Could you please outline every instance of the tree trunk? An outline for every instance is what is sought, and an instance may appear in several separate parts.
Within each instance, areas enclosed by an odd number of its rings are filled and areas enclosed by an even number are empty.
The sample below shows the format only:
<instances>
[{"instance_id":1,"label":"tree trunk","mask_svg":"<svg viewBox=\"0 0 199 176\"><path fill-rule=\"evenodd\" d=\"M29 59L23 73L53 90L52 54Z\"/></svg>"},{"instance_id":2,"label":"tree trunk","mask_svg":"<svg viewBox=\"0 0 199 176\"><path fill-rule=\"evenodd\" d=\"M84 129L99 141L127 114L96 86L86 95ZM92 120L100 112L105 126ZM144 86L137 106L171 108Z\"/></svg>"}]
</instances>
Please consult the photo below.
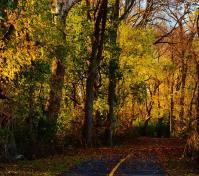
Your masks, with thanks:
<instances>
[{"instance_id":1,"label":"tree trunk","mask_svg":"<svg viewBox=\"0 0 199 176\"><path fill-rule=\"evenodd\" d=\"M60 104L62 97L62 90L64 83L64 79L65 69L63 64L62 64L60 59L56 58L55 58L52 63L52 73L50 85L50 95L47 107L47 117L51 122L55 122L56 123L60 109Z\"/></svg>"},{"instance_id":2,"label":"tree trunk","mask_svg":"<svg viewBox=\"0 0 199 176\"><path fill-rule=\"evenodd\" d=\"M199 62L197 61L196 60L197 64L196 62L197 66L196 64L197 70L196 68L197 72L197 80L198 84L197 93L197 131L199 134ZM198 38L199 40L199 7L197 10L196 27Z\"/></svg>"},{"instance_id":3,"label":"tree trunk","mask_svg":"<svg viewBox=\"0 0 199 176\"><path fill-rule=\"evenodd\" d=\"M65 68L63 62L65 58L65 46L61 44L62 45L55 46L54 54L51 68L52 74L51 72L50 89L50 93L49 100L48 102L46 111L47 119L53 123L56 123L59 115L60 107L62 96L62 91L64 83ZM56 14L58 17L58 19L55 23L54 19L52 22L59 28L60 28L60 33L62 41L65 45L66 41L66 35L64 31L65 29L65 25L67 16L68 4L66 3L60 4L60 2L58 1L52 1L51 6L51 12L53 17Z\"/></svg>"},{"instance_id":4,"label":"tree trunk","mask_svg":"<svg viewBox=\"0 0 199 176\"><path fill-rule=\"evenodd\" d=\"M146 136L147 134L147 130L149 122L151 118L151 116L150 116L145 120L143 128L143 136Z\"/></svg>"},{"instance_id":5,"label":"tree trunk","mask_svg":"<svg viewBox=\"0 0 199 176\"><path fill-rule=\"evenodd\" d=\"M115 119L115 115L114 111L116 96L116 74L119 67L119 63L118 65L119 60L119 56L120 54L118 50L117 38L117 34L119 25L118 21L119 17L119 0L115 0L115 4L113 10L112 26L113 30L111 32L112 35L110 41L111 41L110 45L112 45L114 53L113 51L113 53L109 63L109 82L108 95L108 99L109 111L107 121L107 133L108 131L107 138L107 142L109 146L112 146L113 144L113 128Z\"/></svg>"},{"instance_id":6,"label":"tree trunk","mask_svg":"<svg viewBox=\"0 0 199 176\"><path fill-rule=\"evenodd\" d=\"M88 75L86 82L86 92L85 111L85 117L84 128L83 133L84 131L85 140L87 146L91 146L92 145L92 141L93 121L93 112L94 92L94 83L96 79L97 73L102 57L103 46L104 40L104 34L106 25L107 13L107 5L108 1L106 0L101 0L101 3L98 11L97 16L95 23L94 33L92 41L92 49L91 56L89 60Z\"/></svg>"},{"instance_id":7,"label":"tree trunk","mask_svg":"<svg viewBox=\"0 0 199 176\"><path fill-rule=\"evenodd\" d=\"M94 83L96 78L97 70L97 64L91 63L89 69L88 78L87 76L86 85L86 94L85 111L85 135L84 133L86 140L86 144L89 146L93 145L92 144L92 137L93 119L93 110L94 92Z\"/></svg>"},{"instance_id":8,"label":"tree trunk","mask_svg":"<svg viewBox=\"0 0 199 176\"><path fill-rule=\"evenodd\" d=\"M107 128L108 132L107 130L108 134L107 139L109 147L110 146L112 146L113 142L113 129L114 115L115 117L114 111L115 101L116 95L115 91L116 87L116 81L115 76L111 75L109 75L109 81L108 98L108 102L109 108Z\"/></svg>"},{"instance_id":9,"label":"tree trunk","mask_svg":"<svg viewBox=\"0 0 199 176\"><path fill-rule=\"evenodd\" d=\"M34 116L34 100L33 102L34 98L33 96L34 94L34 87L35 89L34 85L30 84L29 87L29 92L28 101L29 107L28 105L29 111L28 116L26 120L27 125L28 129L29 129L28 134L26 134L29 139L28 146L28 158L33 159L34 153L35 155L36 147L35 149L36 143L36 138L35 134L36 134L34 130L35 130L34 127L34 118L37 118L35 117ZM31 77L29 81L30 83L33 82L32 77ZM32 67L31 70L32 71L33 71Z\"/></svg>"},{"instance_id":10,"label":"tree trunk","mask_svg":"<svg viewBox=\"0 0 199 176\"><path fill-rule=\"evenodd\" d=\"M152 117L151 118L151 113L153 108L154 102L153 98L153 94L151 90L149 90L150 92L150 97L151 95L149 105L147 100L146 98L145 107L146 105L147 119L145 121L143 128L143 135L146 136L147 132L147 128L150 120ZM154 94L155 96L155 92L154 90Z\"/></svg>"},{"instance_id":11,"label":"tree trunk","mask_svg":"<svg viewBox=\"0 0 199 176\"><path fill-rule=\"evenodd\" d=\"M74 83L72 83L72 95L73 105L75 109L78 104L77 97L76 93L77 95L76 91L77 92L76 84Z\"/></svg>"},{"instance_id":12,"label":"tree trunk","mask_svg":"<svg viewBox=\"0 0 199 176\"><path fill-rule=\"evenodd\" d=\"M158 86L158 118L160 118L160 111L161 107L160 100L160 88Z\"/></svg>"},{"instance_id":13,"label":"tree trunk","mask_svg":"<svg viewBox=\"0 0 199 176\"><path fill-rule=\"evenodd\" d=\"M185 90L186 86L185 88L186 84L187 70L187 65L184 63L183 62L182 69L182 75L181 88L181 92L180 103L180 107L181 107L179 115L179 119L183 122L184 118L184 112L185 98L185 92L186 88Z\"/></svg>"},{"instance_id":14,"label":"tree trunk","mask_svg":"<svg viewBox=\"0 0 199 176\"><path fill-rule=\"evenodd\" d=\"M194 121L193 116L193 109L194 99L198 85L198 82L196 82L193 92L189 107L188 115L189 119L188 129L189 133L190 131L194 131L195 130L196 131L197 126L196 128L194 127L193 129L193 125L192 122Z\"/></svg>"},{"instance_id":15,"label":"tree trunk","mask_svg":"<svg viewBox=\"0 0 199 176\"><path fill-rule=\"evenodd\" d=\"M174 73L172 76L172 77L170 95L171 96L170 99L170 120L169 118L170 126L170 136L173 135L175 134L173 134L174 132L173 128L174 114L174 79L173 81L174 77Z\"/></svg>"},{"instance_id":16,"label":"tree trunk","mask_svg":"<svg viewBox=\"0 0 199 176\"><path fill-rule=\"evenodd\" d=\"M197 80L198 84L197 93L197 130L199 134L199 63L197 63Z\"/></svg>"}]
</instances>

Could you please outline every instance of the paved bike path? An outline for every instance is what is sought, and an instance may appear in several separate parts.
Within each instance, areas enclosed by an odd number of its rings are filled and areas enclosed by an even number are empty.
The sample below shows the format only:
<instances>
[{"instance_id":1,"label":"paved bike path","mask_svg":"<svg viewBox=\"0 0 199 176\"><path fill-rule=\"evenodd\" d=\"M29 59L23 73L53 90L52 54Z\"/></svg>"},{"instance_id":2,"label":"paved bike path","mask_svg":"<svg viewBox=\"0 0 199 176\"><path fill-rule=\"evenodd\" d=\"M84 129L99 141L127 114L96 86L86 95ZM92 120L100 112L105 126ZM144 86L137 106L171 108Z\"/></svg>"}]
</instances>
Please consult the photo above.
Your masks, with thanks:
<instances>
[{"instance_id":1,"label":"paved bike path","mask_svg":"<svg viewBox=\"0 0 199 176\"><path fill-rule=\"evenodd\" d=\"M123 159L121 158L126 158L119 155L115 155L110 158L107 158L99 160L92 160L85 162L80 165L70 169L70 170L60 175L63 176L111 176L111 171L114 176L164 176L166 175L163 168L159 165L154 157L149 158L145 159L142 158L136 159L129 157L126 159L121 163L119 162ZM118 165L114 172L112 172L116 165Z\"/></svg>"},{"instance_id":2,"label":"paved bike path","mask_svg":"<svg viewBox=\"0 0 199 176\"><path fill-rule=\"evenodd\" d=\"M117 176L165 176L165 173L162 167L157 163L153 160L135 159L131 160L131 159L121 164L117 171L116 171L114 175Z\"/></svg>"}]
</instances>

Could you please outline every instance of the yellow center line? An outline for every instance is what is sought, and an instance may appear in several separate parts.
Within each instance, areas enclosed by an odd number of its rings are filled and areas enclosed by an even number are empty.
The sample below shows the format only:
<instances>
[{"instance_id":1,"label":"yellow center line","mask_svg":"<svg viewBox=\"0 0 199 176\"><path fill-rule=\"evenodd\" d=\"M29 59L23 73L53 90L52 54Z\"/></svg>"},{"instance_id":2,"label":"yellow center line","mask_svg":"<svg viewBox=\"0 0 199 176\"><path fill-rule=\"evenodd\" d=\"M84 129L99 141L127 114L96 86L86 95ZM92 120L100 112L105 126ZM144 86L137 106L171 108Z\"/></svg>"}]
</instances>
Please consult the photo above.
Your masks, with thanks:
<instances>
[{"instance_id":1,"label":"yellow center line","mask_svg":"<svg viewBox=\"0 0 199 176\"><path fill-rule=\"evenodd\" d=\"M115 166L108 175L109 176L114 176L114 174L121 164L131 156L129 153L125 158L121 159Z\"/></svg>"}]
</instances>

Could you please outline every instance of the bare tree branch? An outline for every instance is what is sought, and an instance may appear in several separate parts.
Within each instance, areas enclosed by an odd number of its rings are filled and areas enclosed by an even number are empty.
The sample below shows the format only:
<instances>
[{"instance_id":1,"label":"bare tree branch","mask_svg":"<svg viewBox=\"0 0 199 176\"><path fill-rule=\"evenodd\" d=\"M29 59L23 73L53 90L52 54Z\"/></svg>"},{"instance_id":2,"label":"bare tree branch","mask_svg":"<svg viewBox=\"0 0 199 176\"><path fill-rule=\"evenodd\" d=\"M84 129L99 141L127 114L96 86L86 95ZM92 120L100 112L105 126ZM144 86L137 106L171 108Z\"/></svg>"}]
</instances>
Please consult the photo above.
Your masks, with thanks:
<instances>
[{"instance_id":1,"label":"bare tree branch","mask_svg":"<svg viewBox=\"0 0 199 176\"><path fill-rule=\"evenodd\" d=\"M128 6L124 13L123 13L119 19L119 21L121 21L126 18L126 17L133 7L135 3L135 0L131 0L131 2Z\"/></svg>"}]
</instances>

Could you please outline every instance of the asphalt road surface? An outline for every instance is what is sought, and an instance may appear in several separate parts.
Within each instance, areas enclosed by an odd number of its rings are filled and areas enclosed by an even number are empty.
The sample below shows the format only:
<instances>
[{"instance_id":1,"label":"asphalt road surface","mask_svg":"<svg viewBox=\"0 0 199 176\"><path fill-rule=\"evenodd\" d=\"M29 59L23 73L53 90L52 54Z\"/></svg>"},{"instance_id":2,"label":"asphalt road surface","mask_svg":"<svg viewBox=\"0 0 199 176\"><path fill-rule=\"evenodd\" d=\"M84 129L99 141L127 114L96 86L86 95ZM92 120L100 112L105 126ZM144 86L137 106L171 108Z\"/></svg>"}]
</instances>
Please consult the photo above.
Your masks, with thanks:
<instances>
[{"instance_id":1,"label":"asphalt road surface","mask_svg":"<svg viewBox=\"0 0 199 176\"><path fill-rule=\"evenodd\" d=\"M93 160L85 162L80 165L70 169L70 170L60 175L65 176L164 176L166 175L163 168L158 164L157 159L155 156L149 154L147 157L143 158L138 158L134 159L131 155L131 154L126 155L128 156L115 155L110 158L106 158L99 160Z\"/></svg>"}]
</instances>

